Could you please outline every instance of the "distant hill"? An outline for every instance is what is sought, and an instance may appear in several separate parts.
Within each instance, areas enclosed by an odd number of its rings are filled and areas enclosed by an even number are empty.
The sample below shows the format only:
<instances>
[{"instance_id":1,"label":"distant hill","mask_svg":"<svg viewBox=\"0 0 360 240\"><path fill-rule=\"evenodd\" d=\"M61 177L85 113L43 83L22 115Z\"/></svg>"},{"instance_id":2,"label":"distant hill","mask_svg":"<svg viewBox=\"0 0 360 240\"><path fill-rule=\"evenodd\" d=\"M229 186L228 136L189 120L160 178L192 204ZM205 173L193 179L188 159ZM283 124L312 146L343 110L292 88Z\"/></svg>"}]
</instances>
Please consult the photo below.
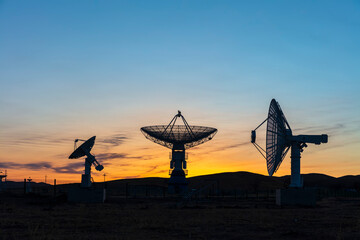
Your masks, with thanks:
<instances>
[{"instance_id":1,"label":"distant hill","mask_svg":"<svg viewBox=\"0 0 360 240\"><path fill-rule=\"evenodd\" d=\"M272 177L254 173L241 171L242 172L230 172L206 175L192 177L188 178L189 184L189 188L197 189L209 185L217 185L222 191L245 190L271 190L288 186L290 183L290 176ZM360 175L354 176L345 176L337 178L323 174L311 173L313 174L302 174L304 181L304 186L309 187L345 189L360 189ZM149 185L163 187L167 187L168 178L161 178L153 177L151 178L125 179L111 181L107 182L108 188L118 188L127 184L132 186Z\"/></svg>"},{"instance_id":2,"label":"distant hill","mask_svg":"<svg viewBox=\"0 0 360 240\"><path fill-rule=\"evenodd\" d=\"M241 171L239 172L229 172L205 175L188 178L190 189L198 189L207 186L216 187L216 188L226 192L237 190L254 191L265 191L280 188L284 188L290 184L290 176L273 177L247 172ZM337 178L323 174L312 173L310 174L302 174L305 187L312 187L338 189L360 189L360 175L352 176L354 175L345 176ZM112 191L124 192L127 186L138 187L151 186L161 188L167 188L169 178L150 177L148 178L121 179L106 182L107 188ZM7 181L7 188L23 188L23 182L17 182ZM41 187L50 186L49 184L41 183L32 183L32 187ZM66 184L57 186L65 188L75 185L73 184ZM101 185L102 183L95 183Z\"/></svg>"},{"instance_id":3,"label":"distant hill","mask_svg":"<svg viewBox=\"0 0 360 240\"><path fill-rule=\"evenodd\" d=\"M22 188L24 188L24 182L7 181L6 183L6 187L9 189ZM50 184L47 184L42 182L38 183L34 182L31 182L31 186L36 187L43 187L50 186Z\"/></svg>"},{"instance_id":4,"label":"distant hill","mask_svg":"<svg viewBox=\"0 0 360 240\"><path fill-rule=\"evenodd\" d=\"M230 191L235 189L250 190L264 190L280 188L284 186L284 183L282 179L275 177L264 176L264 175L247 172L226 172L228 173L223 173L207 175L192 177L188 179L190 187L198 188L198 186L203 186L209 184L214 183L218 184L219 188L225 191Z\"/></svg>"}]
</instances>

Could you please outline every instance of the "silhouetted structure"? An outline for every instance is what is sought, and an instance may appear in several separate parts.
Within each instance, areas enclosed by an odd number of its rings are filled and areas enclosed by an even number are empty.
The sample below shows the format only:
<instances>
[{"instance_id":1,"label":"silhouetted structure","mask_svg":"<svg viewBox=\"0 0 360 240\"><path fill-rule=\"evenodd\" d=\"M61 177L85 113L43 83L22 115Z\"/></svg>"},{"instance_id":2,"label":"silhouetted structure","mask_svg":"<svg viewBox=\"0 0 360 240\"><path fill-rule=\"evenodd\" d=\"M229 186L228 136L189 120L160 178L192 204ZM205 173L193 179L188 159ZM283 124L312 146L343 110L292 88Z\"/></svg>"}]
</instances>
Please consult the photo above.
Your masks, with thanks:
<instances>
[{"instance_id":1,"label":"silhouetted structure","mask_svg":"<svg viewBox=\"0 0 360 240\"><path fill-rule=\"evenodd\" d=\"M307 145L307 143L317 144L318 145L322 143L327 143L328 139L328 136L324 134L320 135L293 135L290 127L278 103L275 99L272 99L269 109L268 116L251 134L251 141L259 151L266 159L268 172L271 177L274 174L280 166L288 151L291 147L291 180L290 187L295 188L301 188L303 185L303 181L300 172L300 163L301 153ZM266 151L256 143L256 130L267 121L266 146ZM298 193L291 189L291 193L289 190L289 199L293 200L293 195L295 200L298 199ZM262 152L262 151L266 153L266 158ZM280 194L281 195L286 196L286 193ZM305 194L309 196L309 193Z\"/></svg>"},{"instance_id":2,"label":"silhouetted structure","mask_svg":"<svg viewBox=\"0 0 360 240\"><path fill-rule=\"evenodd\" d=\"M0 171L0 192L5 190L6 188L6 182L7 174L7 170L3 171Z\"/></svg>"},{"instance_id":3,"label":"silhouetted structure","mask_svg":"<svg viewBox=\"0 0 360 240\"><path fill-rule=\"evenodd\" d=\"M100 164L99 164L95 158L90 152L95 144L95 140L96 136L94 136L89 139L85 141L80 139L76 139L74 143L74 151L69 157L69 159L77 159L86 156L85 161L85 172L82 177L80 188L76 187L69 190L68 195L68 200L71 202L104 202L105 198L105 189L102 188L100 189L93 187L92 188L91 166L94 165L97 171L101 171L105 168ZM85 142L78 147L76 147L76 143L79 141L83 141Z\"/></svg>"},{"instance_id":4,"label":"silhouetted structure","mask_svg":"<svg viewBox=\"0 0 360 240\"><path fill-rule=\"evenodd\" d=\"M86 156L85 163L85 172L82 176L81 185L83 187L90 187L91 185L91 165L94 164L96 170L101 171L102 171L104 167L98 163L94 156L90 153L91 150L94 145L96 136L94 136L89 139L85 141L80 139L76 139L74 143L74 151L69 157L69 159L75 159ZM83 145L82 143L77 149L76 144L79 141L84 141Z\"/></svg>"},{"instance_id":5,"label":"silhouetted structure","mask_svg":"<svg viewBox=\"0 0 360 240\"><path fill-rule=\"evenodd\" d=\"M27 193L31 193L32 191L32 179L29 177L30 178L26 179L26 187L25 192Z\"/></svg>"},{"instance_id":6,"label":"silhouetted structure","mask_svg":"<svg viewBox=\"0 0 360 240\"><path fill-rule=\"evenodd\" d=\"M161 125L142 127L141 130L146 138L165 147L172 149L169 174L171 175L169 182L169 193L182 193L187 191L187 183L186 179L187 171L187 163L186 165L187 156L185 150L211 140L217 132L217 129L209 127L197 126L190 126L182 115L180 111L177 113L168 125ZM179 117L183 121L184 125L174 125Z\"/></svg>"}]
</instances>

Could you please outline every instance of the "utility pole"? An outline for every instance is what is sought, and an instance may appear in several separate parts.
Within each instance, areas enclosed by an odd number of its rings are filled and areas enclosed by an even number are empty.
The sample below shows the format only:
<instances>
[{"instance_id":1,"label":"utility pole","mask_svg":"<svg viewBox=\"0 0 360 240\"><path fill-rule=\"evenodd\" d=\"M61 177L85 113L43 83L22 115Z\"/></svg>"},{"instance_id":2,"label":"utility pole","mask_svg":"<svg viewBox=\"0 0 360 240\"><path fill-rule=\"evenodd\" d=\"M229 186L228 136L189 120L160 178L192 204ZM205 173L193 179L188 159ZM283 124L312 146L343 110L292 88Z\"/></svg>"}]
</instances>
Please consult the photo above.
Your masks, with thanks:
<instances>
[{"instance_id":1,"label":"utility pole","mask_svg":"<svg viewBox=\"0 0 360 240\"><path fill-rule=\"evenodd\" d=\"M56 198L56 179L54 179L54 186L53 184L54 190L54 198Z\"/></svg>"},{"instance_id":2,"label":"utility pole","mask_svg":"<svg viewBox=\"0 0 360 240\"><path fill-rule=\"evenodd\" d=\"M105 180L106 174L105 173L103 174L104 178L103 188L106 189L107 188L106 183L106 178Z\"/></svg>"}]
</instances>

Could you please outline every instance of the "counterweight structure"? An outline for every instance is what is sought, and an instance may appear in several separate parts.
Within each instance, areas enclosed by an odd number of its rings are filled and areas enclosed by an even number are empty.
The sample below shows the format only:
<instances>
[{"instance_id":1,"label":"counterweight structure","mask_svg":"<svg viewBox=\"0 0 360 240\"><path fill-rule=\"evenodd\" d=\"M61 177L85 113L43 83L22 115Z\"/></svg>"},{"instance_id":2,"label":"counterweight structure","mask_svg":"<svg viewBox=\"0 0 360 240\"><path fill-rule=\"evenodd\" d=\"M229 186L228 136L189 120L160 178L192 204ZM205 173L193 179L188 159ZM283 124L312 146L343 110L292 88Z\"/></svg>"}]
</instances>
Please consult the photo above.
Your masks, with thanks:
<instances>
[{"instance_id":1,"label":"counterweight structure","mask_svg":"<svg viewBox=\"0 0 360 240\"><path fill-rule=\"evenodd\" d=\"M146 138L156 143L171 149L171 157L170 166L169 193L182 193L186 192L188 183L186 179L187 171L186 154L185 150L206 142L212 139L217 132L217 129L209 127L197 126L190 126L182 115L180 111L177 113L168 125L159 125L143 127L140 129ZM175 124L178 118L182 120L184 125L177 125Z\"/></svg>"}]
</instances>

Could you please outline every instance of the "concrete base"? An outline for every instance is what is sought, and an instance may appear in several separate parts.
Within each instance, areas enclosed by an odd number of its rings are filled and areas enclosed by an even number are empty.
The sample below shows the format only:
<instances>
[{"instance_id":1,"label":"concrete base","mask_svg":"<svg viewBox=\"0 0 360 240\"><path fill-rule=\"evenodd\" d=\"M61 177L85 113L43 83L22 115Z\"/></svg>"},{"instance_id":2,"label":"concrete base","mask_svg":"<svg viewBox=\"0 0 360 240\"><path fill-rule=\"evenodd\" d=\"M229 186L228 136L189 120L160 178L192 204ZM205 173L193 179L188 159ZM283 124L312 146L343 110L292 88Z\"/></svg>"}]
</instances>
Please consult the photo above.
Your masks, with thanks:
<instances>
[{"instance_id":1,"label":"concrete base","mask_svg":"<svg viewBox=\"0 0 360 240\"><path fill-rule=\"evenodd\" d=\"M186 194L188 190L188 182L185 176L185 174L183 170L182 169L180 170L173 170L173 171L169 180L168 185L168 193L171 194Z\"/></svg>"},{"instance_id":2,"label":"concrete base","mask_svg":"<svg viewBox=\"0 0 360 240\"><path fill-rule=\"evenodd\" d=\"M68 194L68 202L85 203L102 203L105 201L106 193L105 189L101 188L86 188L78 187L79 186L72 188L69 189Z\"/></svg>"},{"instance_id":3,"label":"concrete base","mask_svg":"<svg viewBox=\"0 0 360 240\"><path fill-rule=\"evenodd\" d=\"M287 205L292 205L311 206L315 206L316 204L316 190L312 189L304 189L290 188L288 189L277 189L276 192L276 204L280 206Z\"/></svg>"},{"instance_id":4,"label":"concrete base","mask_svg":"<svg viewBox=\"0 0 360 240\"><path fill-rule=\"evenodd\" d=\"M173 184L169 183L168 186L168 193L171 194L181 194L179 195L186 194L188 191L188 184Z\"/></svg>"},{"instance_id":5,"label":"concrete base","mask_svg":"<svg viewBox=\"0 0 360 240\"><path fill-rule=\"evenodd\" d=\"M92 183L91 181L91 177L90 174L82 174L81 185L81 187L86 188L90 188Z\"/></svg>"},{"instance_id":6,"label":"concrete base","mask_svg":"<svg viewBox=\"0 0 360 240\"><path fill-rule=\"evenodd\" d=\"M5 183L0 181L0 192L2 192L6 190L6 184Z\"/></svg>"}]
</instances>

